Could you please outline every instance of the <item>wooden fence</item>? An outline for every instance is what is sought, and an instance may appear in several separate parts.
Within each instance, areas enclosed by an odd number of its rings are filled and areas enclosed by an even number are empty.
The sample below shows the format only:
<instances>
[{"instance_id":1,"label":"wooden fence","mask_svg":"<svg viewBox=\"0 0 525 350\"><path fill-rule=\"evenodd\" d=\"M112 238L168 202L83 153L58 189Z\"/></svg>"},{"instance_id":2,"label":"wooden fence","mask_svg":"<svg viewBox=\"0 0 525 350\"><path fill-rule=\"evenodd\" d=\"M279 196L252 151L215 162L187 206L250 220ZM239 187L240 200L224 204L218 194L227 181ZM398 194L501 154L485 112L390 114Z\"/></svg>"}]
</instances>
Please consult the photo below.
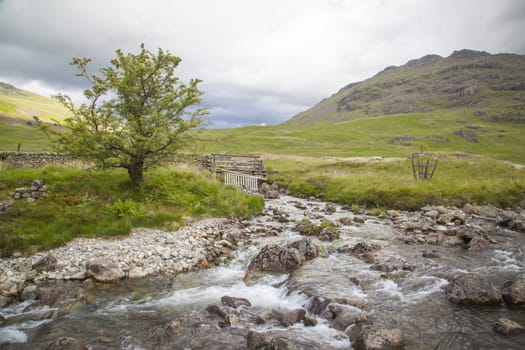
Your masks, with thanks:
<instances>
[{"instance_id":1,"label":"wooden fence","mask_svg":"<svg viewBox=\"0 0 525 350\"><path fill-rule=\"evenodd\" d=\"M238 173L228 171L224 171L224 183L228 185L232 185L236 187L236 188L245 192L258 193L258 180L265 180L255 176Z\"/></svg>"}]
</instances>

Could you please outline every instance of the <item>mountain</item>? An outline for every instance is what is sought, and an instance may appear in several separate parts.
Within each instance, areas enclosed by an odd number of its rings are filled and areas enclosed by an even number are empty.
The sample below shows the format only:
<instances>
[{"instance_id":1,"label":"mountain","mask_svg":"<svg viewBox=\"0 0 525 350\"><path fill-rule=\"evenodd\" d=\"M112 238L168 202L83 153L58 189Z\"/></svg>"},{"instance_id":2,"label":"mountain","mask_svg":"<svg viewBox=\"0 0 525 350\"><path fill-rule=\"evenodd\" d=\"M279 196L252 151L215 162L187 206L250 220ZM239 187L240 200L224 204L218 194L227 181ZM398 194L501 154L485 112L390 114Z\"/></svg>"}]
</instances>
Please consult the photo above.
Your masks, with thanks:
<instances>
[{"instance_id":1,"label":"mountain","mask_svg":"<svg viewBox=\"0 0 525 350\"><path fill-rule=\"evenodd\" d=\"M43 133L38 128L33 120L33 116L37 116L42 120L54 124L55 120L59 122L72 115L61 103L49 97L45 97L23 89L19 89L12 85L6 83L0 82L0 151L12 151L16 150L29 151L38 151L49 150L49 142Z\"/></svg>"},{"instance_id":2,"label":"mountain","mask_svg":"<svg viewBox=\"0 0 525 350\"><path fill-rule=\"evenodd\" d=\"M465 50L453 51L450 56L428 55L412 60L401 66L390 66L367 80L349 84L330 97L323 100L311 108L293 117L284 123L288 125L311 125L332 123L374 116L414 113L425 113L440 110L467 109L483 120L496 122L505 121L525 123L525 55L509 54L492 54L482 51Z\"/></svg>"},{"instance_id":3,"label":"mountain","mask_svg":"<svg viewBox=\"0 0 525 350\"><path fill-rule=\"evenodd\" d=\"M54 120L62 120L71 115L70 112L59 102L49 97L45 97L29 91L20 89L12 85L6 83L0 82L0 121L7 122L10 124L16 124L25 123L32 120L33 116L37 116L41 119L50 122Z\"/></svg>"}]
</instances>

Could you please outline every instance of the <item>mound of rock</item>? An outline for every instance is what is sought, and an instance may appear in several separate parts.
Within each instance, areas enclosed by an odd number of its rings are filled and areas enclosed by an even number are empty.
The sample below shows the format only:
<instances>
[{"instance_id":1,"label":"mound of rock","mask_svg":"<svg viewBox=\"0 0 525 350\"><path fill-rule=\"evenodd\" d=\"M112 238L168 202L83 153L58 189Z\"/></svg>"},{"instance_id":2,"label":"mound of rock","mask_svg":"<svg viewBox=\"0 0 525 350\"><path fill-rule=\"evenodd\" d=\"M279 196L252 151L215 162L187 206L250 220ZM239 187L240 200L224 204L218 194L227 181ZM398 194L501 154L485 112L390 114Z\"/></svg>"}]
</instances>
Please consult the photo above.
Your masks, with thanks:
<instances>
[{"instance_id":1,"label":"mound of rock","mask_svg":"<svg viewBox=\"0 0 525 350\"><path fill-rule=\"evenodd\" d=\"M296 270L302 266L306 260L310 260L318 256L319 250L317 246L313 244L309 238L304 238L302 239L291 243L285 246L282 246L275 244L268 245L262 248L260 252L255 256L248 266L245 278L250 278L255 272L265 271L281 273L289 273Z\"/></svg>"},{"instance_id":2,"label":"mound of rock","mask_svg":"<svg viewBox=\"0 0 525 350\"><path fill-rule=\"evenodd\" d=\"M310 219L304 218L296 225L295 230L298 231L301 235L315 236L322 241L332 241L339 238L340 236L339 232L334 224L328 221L323 221L320 225L316 225L309 220Z\"/></svg>"},{"instance_id":3,"label":"mound of rock","mask_svg":"<svg viewBox=\"0 0 525 350\"><path fill-rule=\"evenodd\" d=\"M473 304L477 305L494 304L500 304L503 300L500 289L488 279L474 274L467 274L458 276L451 280L449 284L445 288L445 293L448 299L455 304L468 305Z\"/></svg>"}]
</instances>

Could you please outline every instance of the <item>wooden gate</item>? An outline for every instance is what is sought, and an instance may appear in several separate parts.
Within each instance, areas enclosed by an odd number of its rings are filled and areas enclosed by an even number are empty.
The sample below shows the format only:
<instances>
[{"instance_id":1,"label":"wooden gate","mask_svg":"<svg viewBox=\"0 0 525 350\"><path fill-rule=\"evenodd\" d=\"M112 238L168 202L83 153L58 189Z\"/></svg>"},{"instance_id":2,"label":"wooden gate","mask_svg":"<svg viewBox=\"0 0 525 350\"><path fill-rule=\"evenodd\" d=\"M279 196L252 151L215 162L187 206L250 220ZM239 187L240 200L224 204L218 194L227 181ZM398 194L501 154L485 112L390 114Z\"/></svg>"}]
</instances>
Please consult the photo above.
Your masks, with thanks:
<instances>
[{"instance_id":1,"label":"wooden gate","mask_svg":"<svg viewBox=\"0 0 525 350\"><path fill-rule=\"evenodd\" d=\"M245 192L258 193L258 180L261 180L261 178L254 176L233 172L227 171L223 171L224 177L224 183L228 185L232 185L236 187L236 188Z\"/></svg>"}]
</instances>

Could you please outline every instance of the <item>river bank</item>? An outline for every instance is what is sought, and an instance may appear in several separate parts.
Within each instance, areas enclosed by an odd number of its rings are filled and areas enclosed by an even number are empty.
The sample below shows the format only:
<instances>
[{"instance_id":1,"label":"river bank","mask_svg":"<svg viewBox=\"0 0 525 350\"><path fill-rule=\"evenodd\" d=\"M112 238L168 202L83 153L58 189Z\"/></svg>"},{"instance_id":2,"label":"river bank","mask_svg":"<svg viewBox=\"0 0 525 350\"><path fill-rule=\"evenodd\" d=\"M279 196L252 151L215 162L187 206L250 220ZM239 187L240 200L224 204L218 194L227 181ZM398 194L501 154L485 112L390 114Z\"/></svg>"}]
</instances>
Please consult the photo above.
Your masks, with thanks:
<instances>
[{"instance_id":1,"label":"river bank","mask_svg":"<svg viewBox=\"0 0 525 350\"><path fill-rule=\"evenodd\" d=\"M284 197L268 201L263 215L247 221L207 220L191 224L179 231L137 230L127 237L108 240L96 239L76 240L63 247L29 257L19 257L1 260L2 294L15 304L2 309L1 331L11 336L19 347L50 343L61 334L72 334L93 348L102 348L100 336L93 332L101 326L73 332L66 317L79 317L87 322L104 317L124 323L111 325L113 334L102 337L118 348L124 348L122 337L132 337L133 348L166 348L191 344L196 348L245 348L248 340L262 334L262 344L269 346L280 339L287 345L302 344L300 348L346 348L357 343L356 325L388 330L395 336L401 334L407 348L463 348L445 340L445 334L458 326L450 315L463 315L465 333L451 338L477 344L475 328L480 326L493 339L491 325L500 318L512 319L522 326L521 306L505 306L501 289L507 281L513 281L525 272L523 211L468 205L462 208L428 207L416 212L391 211L379 216L366 211L352 212L351 208L318 201ZM269 243L284 247L306 235L319 247L320 256L309 261L299 261L297 268L277 274L263 273L262 280L242 281L250 263ZM498 290L495 303L463 308L466 298L457 303L458 292L443 290L449 285L456 285L458 275L480 275ZM298 225L306 220L318 228L326 221L331 222L338 236L303 233ZM251 307L244 306L239 309L224 305L216 309L208 307L227 295L250 300ZM283 316L299 309L306 315L293 323ZM495 339L511 349L521 338ZM49 327L60 327L66 327L52 336L41 334ZM255 319L265 313L270 316L266 322L257 323ZM144 312L156 314L156 319L144 318ZM444 324L436 329L435 322L439 317ZM317 324L307 327L308 319L314 319ZM206 344L215 337L216 347ZM150 290L136 294L136 288ZM233 332L235 336L229 341L225 338ZM480 308L493 308L486 314ZM470 284L474 294L480 291ZM129 326L135 331L121 329Z\"/></svg>"}]
</instances>

